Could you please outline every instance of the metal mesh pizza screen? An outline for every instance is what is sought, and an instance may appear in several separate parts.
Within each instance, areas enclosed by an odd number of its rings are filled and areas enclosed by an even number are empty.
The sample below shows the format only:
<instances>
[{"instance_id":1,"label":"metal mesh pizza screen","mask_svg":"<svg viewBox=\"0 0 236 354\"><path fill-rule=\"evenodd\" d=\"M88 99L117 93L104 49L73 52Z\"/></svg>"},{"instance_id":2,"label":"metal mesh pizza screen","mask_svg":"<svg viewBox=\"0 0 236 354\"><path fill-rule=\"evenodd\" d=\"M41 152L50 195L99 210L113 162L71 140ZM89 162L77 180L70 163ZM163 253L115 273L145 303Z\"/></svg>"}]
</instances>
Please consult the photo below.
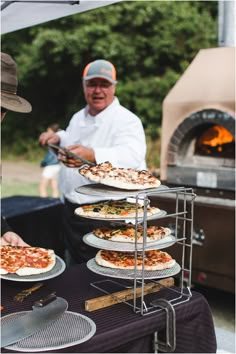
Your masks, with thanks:
<instances>
[{"instance_id":1,"label":"metal mesh pizza screen","mask_svg":"<svg viewBox=\"0 0 236 354\"><path fill-rule=\"evenodd\" d=\"M20 276L16 274L11 274L1 275L1 278L9 280L18 281L38 281L45 280L56 277L57 276L61 274L65 269L65 264L63 260L60 257L56 256L56 262L54 267L49 271L44 273L33 275L24 276Z\"/></svg>"},{"instance_id":2,"label":"metal mesh pizza screen","mask_svg":"<svg viewBox=\"0 0 236 354\"><path fill-rule=\"evenodd\" d=\"M87 234L83 237L83 241L90 246L102 249L118 251L135 251L135 247L134 243L129 243L112 241L98 238L94 234L90 233L88 234ZM150 250L166 248L169 247L175 243L176 241L175 237L170 235L159 241L148 243L147 244L145 248L146 250ZM137 244L137 248L138 250L142 250L143 249L143 245L141 244Z\"/></svg>"},{"instance_id":3,"label":"metal mesh pizza screen","mask_svg":"<svg viewBox=\"0 0 236 354\"><path fill-rule=\"evenodd\" d=\"M97 264L94 258L87 262L87 265L88 269L98 274L111 277L125 279L134 279L135 274L133 270L122 269L110 268L104 267ZM144 279L152 279L163 278L175 275L179 273L181 269L180 265L176 262L175 264L172 268L156 271L144 271ZM142 272L141 270L137 270L136 277L138 279L142 279Z\"/></svg>"},{"instance_id":4,"label":"metal mesh pizza screen","mask_svg":"<svg viewBox=\"0 0 236 354\"><path fill-rule=\"evenodd\" d=\"M113 187L104 185L105 184L87 184L89 185L84 185L76 188L75 191L82 194L98 196L104 198L104 194L106 195L108 192L110 197L122 197L127 198L125 197L131 196L135 197L139 193L144 193L156 191L161 191L166 190L169 188L168 187L164 185L160 185L160 187L156 188L147 189L141 190L135 190L131 191L126 189L126 190Z\"/></svg>"},{"instance_id":5,"label":"metal mesh pizza screen","mask_svg":"<svg viewBox=\"0 0 236 354\"><path fill-rule=\"evenodd\" d=\"M16 350L22 352L34 352L41 351L39 352L64 348L82 343L88 340L95 334L96 330L96 326L94 322L89 318L85 316L73 312L67 311L58 319L52 323L48 326L36 333L22 340L5 348L12 350ZM27 310L23 312L15 313L2 318L2 325L6 324L28 313Z\"/></svg>"}]
</instances>

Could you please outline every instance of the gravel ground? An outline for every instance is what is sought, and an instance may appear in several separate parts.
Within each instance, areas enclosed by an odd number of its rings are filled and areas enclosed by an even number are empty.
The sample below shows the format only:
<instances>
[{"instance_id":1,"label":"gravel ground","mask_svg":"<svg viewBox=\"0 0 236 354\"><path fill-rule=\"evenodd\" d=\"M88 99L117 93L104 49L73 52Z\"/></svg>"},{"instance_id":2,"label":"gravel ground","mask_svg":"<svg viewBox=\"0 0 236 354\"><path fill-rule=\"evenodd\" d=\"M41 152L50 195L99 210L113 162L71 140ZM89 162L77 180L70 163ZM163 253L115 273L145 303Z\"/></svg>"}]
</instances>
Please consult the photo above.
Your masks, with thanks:
<instances>
[{"instance_id":1,"label":"gravel ground","mask_svg":"<svg viewBox=\"0 0 236 354\"><path fill-rule=\"evenodd\" d=\"M2 177L4 182L5 178L8 181L12 181L16 180L19 181L32 182L36 182L38 183L41 177L42 170L38 164L26 162L27 161L10 161L2 160Z\"/></svg>"}]
</instances>

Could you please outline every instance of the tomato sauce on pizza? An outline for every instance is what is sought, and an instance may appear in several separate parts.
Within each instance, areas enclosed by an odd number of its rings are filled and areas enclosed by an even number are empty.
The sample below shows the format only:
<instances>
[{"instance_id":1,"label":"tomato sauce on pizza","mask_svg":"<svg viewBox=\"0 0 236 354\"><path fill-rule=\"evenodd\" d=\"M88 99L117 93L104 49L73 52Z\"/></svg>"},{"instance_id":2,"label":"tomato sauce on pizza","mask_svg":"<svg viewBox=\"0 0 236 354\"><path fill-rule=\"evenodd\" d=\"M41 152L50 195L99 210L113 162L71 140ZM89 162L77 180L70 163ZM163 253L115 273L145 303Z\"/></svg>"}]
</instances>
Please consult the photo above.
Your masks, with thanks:
<instances>
[{"instance_id":1,"label":"tomato sauce on pizza","mask_svg":"<svg viewBox=\"0 0 236 354\"><path fill-rule=\"evenodd\" d=\"M110 268L125 269L135 269L135 256L134 252L112 251L104 250L100 250L97 254L95 258L96 261L99 265ZM149 251L145 251L144 262L144 270L161 270L173 267L176 261L166 252L158 250L151 250ZM143 266L143 256L142 252L137 252L136 267L137 270L141 270Z\"/></svg>"},{"instance_id":2,"label":"tomato sauce on pizza","mask_svg":"<svg viewBox=\"0 0 236 354\"><path fill-rule=\"evenodd\" d=\"M36 247L27 247L11 246L8 245L0 247L1 256L0 263L1 261L0 270L0 274L14 273L22 276L27 275L38 274L46 272L50 270L54 267L56 261L55 258L55 254L53 250Z\"/></svg>"},{"instance_id":3,"label":"tomato sauce on pizza","mask_svg":"<svg viewBox=\"0 0 236 354\"><path fill-rule=\"evenodd\" d=\"M106 226L94 229L93 234L99 238L111 241L120 242L129 242L134 243L136 238L138 243L143 243L144 239L144 228L138 224L137 228L131 224L125 224L127 225L113 226ZM147 226L146 231L146 243L154 242L164 238L171 234L171 230L169 228L158 226Z\"/></svg>"}]
</instances>

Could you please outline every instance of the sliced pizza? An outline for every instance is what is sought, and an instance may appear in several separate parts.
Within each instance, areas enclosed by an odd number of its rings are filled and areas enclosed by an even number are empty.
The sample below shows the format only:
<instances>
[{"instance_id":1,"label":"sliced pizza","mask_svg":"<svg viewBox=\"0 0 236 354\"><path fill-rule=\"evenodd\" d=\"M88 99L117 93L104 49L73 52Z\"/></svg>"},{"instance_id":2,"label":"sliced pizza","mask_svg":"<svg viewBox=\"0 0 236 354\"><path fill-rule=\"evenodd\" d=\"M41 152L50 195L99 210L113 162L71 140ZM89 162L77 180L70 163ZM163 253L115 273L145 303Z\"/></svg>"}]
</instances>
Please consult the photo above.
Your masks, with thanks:
<instances>
[{"instance_id":1,"label":"sliced pizza","mask_svg":"<svg viewBox=\"0 0 236 354\"><path fill-rule=\"evenodd\" d=\"M127 242L134 243L137 237L137 243L143 243L144 239L144 228L138 224L137 232L135 226L131 224L127 224L125 225L120 225L119 227L115 226L106 226L94 229L93 234L99 238L111 241L120 242ZM157 241L163 239L171 234L171 230L167 227L151 226L147 226L146 233L146 242L148 243Z\"/></svg>"},{"instance_id":2,"label":"sliced pizza","mask_svg":"<svg viewBox=\"0 0 236 354\"><path fill-rule=\"evenodd\" d=\"M156 177L146 170L137 170L130 168L121 168L115 167L109 162L105 162L92 166L85 166L78 171L83 176L94 182L122 189L131 190L140 190L159 187L161 183Z\"/></svg>"},{"instance_id":3,"label":"sliced pizza","mask_svg":"<svg viewBox=\"0 0 236 354\"><path fill-rule=\"evenodd\" d=\"M111 251L105 250L100 250L96 255L95 260L97 264L104 267L122 269L135 269L135 256L134 252ZM166 252L158 250L152 250L148 251L145 251L144 262L144 269L153 271L156 270L162 270L173 267L175 264L175 260ZM142 252L137 252L136 269L138 270L142 270L143 264L143 256Z\"/></svg>"},{"instance_id":4,"label":"sliced pizza","mask_svg":"<svg viewBox=\"0 0 236 354\"><path fill-rule=\"evenodd\" d=\"M38 274L47 272L51 270L55 266L56 260L54 251L50 249L46 249L38 247L26 247L12 246L6 245L6 246L0 246L1 258L0 274L5 274L12 273L16 274L20 276L25 276Z\"/></svg>"},{"instance_id":5,"label":"sliced pizza","mask_svg":"<svg viewBox=\"0 0 236 354\"><path fill-rule=\"evenodd\" d=\"M135 218L136 216L136 208L138 217L143 217L144 212L143 208L145 208L140 204L131 203L123 200L124 201L109 200L111 201L101 202L94 204L87 205L83 205L75 209L75 214L83 217L94 218L120 219ZM161 211L156 207L152 207L148 206L147 209L147 216L151 216Z\"/></svg>"}]
</instances>

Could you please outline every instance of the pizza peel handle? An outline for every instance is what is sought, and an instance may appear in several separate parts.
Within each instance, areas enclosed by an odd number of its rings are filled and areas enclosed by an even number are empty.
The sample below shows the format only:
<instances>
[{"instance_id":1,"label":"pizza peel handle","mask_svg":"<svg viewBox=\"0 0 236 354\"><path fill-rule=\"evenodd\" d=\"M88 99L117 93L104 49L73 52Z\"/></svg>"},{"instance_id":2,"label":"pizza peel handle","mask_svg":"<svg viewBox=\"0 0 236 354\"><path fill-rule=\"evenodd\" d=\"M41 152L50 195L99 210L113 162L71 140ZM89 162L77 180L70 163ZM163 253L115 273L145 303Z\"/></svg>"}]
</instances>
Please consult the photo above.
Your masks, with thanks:
<instances>
[{"instance_id":1,"label":"pizza peel handle","mask_svg":"<svg viewBox=\"0 0 236 354\"><path fill-rule=\"evenodd\" d=\"M1 326L1 347L5 347L9 345L19 341L31 335L47 326L60 317L68 308L68 304L66 300L60 297L56 297L54 293L45 300L40 300L35 303L30 312L23 316L18 318L12 322L7 323Z\"/></svg>"}]
</instances>

